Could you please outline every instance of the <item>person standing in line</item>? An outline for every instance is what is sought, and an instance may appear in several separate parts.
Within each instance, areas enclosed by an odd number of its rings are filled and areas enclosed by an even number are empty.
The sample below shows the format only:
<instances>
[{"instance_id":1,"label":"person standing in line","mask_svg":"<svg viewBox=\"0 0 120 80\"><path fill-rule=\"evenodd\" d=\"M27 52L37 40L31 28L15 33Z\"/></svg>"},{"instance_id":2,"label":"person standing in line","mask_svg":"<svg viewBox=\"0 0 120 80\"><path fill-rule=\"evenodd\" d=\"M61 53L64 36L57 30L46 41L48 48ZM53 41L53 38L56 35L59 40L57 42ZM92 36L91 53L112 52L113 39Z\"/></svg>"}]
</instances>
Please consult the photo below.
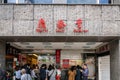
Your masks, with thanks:
<instances>
[{"instance_id":1,"label":"person standing in line","mask_svg":"<svg viewBox=\"0 0 120 80\"><path fill-rule=\"evenodd\" d=\"M15 75L15 80L21 80L21 71L19 66L16 66L15 70L16 68Z\"/></svg>"},{"instance_id":2,"label":"person standing in line","mask_svg":"<svg viewBox=\"0 0 120 80\"><path fill-rule=\"evenodd\" d=\"M37 65L36 65L34 70L35 74L37 77L37 79L35 80L39 80L40 79L39 72L40 74L39 70L39 66Z\"/></svg>"},{"instance_id":3,"label":"person standing in line","mask_svg":"<svg viewBox=\"0 0 120 80\"><path fill-rule=\"evenodd\" d=\"M36 66L34 64L31 71L31 76L33 80L37 80L37 76L35 72L35 70Z\"/></svg>"},{"instance_id":4,"label":"person standing in line","mask_svg":"<svg viewBox=\"0 0 120 80\"><path fill-rule=\"evenodd\" d=\"M52 65L50 64L48 68L47 75L48 78L46 79L50 80L49 72L52 70Z\"/></svg>"},{"instance_id":5,"label":"person standing in line","mask_svg":"<svg viewBox=\"0 0 120 80\"><path fill-rule=\"evenodd\" d=\"M12 80L12 72L10 70L6 70L6 80Z\"/></svg>"},{"instance_id":6,"label":"person standing in line","mask_svg":"<svg viewBox=\"0 0 120 80\"><path fill-rule=\"evenodd\" d=\"M76 73L75 66L72 66L70 70L68 72L68 80L75 80Z\"/></svg>"},{"instance_id":7,"label":"person standing in line","mask_svg":"<svg viewBox=\"0 0 120 80\"><path fill-rule=\"evenodd\" d=\"M22 73L21 80L32 80L31 76L29 75L31 74L27 74L25 69L22 69L21 72Z\"/></svg>"},{"instance_id":8,"label":"person standing in line","mask_svg":"<svg viewBox=\"0 0 120 80\"><path fill-rule=\"evenodd\" d=\"M88 64L83 64L83 70L81 70L81 71L83 75L83 80L88 80L88 76L89 72L87 65Z\"/></svg>"},{"instance_id":9,"label":"person standing in line","mask_svg":"<svg viewBox=\"0 0 120 80\"><path fill-rule=\"evenodd\" d=\"M42 64L41 68L40 69L40 80L46 80L47 78L47 65L46 64Z\"/></svg>"},{"instance_id":10,"label":"person standing in line","mask_svg":"<svg viewBox=\"0 0 120 80\"><path fill-rule=\"evenodd\" d=\"M82 73L83 72L79 71L83 69L78 65L77 65L76 70L76 75L75 80L82 80Z\"/></svg>"},{"instance_id":11,"label":"person standing in line","mask_svg":"<svg viewBox=\"0 0 120 80\"><path fill-rule=\"evenodd\" d=\"M49 78L49 80L56 80L56 72L57 72L54 66L51 66L51 69L48 74Z\"/></svg>"},{"instance_id":12,"label":"person standing in line","mask_svg":"<svg viewBox=\"0 0 120 80\"><path fill-rule=\"evenodd\" d=\"M60 66L56 66L57 70L56 68L57 71L56 74L56 80L60 80L61 76L61 71Z\"/></svg>"}]
</instances>

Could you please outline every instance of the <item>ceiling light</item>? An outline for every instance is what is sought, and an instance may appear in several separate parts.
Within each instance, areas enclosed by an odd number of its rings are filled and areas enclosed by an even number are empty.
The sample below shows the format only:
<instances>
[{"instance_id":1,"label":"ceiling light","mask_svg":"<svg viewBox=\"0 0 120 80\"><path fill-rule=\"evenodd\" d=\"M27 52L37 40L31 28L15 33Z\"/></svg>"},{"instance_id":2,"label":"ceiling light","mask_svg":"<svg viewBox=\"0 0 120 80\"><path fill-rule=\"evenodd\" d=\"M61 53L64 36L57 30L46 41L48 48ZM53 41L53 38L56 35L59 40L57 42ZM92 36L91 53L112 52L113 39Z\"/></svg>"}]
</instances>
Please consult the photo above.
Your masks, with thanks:
<instances>
[{"instance_id":1,"label":"ceiling light","mask_svg":"<svg viewBox=\"0 0 120 80\"><path fill-rule=\"evenodd\" d=\"M31 43L27 42L20 42L20 44L25 45L29 45Z\"/></svg>"},{"instance_id":2,"label":"ceiling light","mask_svg":"<svg viewBox=\"0 0 120 80\"><path fill-rule=\"evenodd\" d=\"M87 42L86 45L95 45L97 43L95 42Z\"/></svg>"},{"instance_id":3,"label":"ceiling light","mask_svg":"<svg viewBox=\"0 0 120 80\"><path fill-rule=\"evenodd\" d=\"M64 46L64 48L68 48L67 49L71 48L71 46Z\"/></svg>"},{"instance_id":4,"label":"ceiling light","mask_svg":"<svg viewBox=\"0 0 120 80\"><path fill-rule=\"evenodd\" d=\"M44 46L44 48L52 48L52 46Z\"/></svg>"},{"instance_id":5,"label":"ceiling light","mask_svg":"<svg viewBox=\"0 0 120 80\"><path fill-rule=\"evenodd\" d=\"M14 43L10 43L10 45L19 49L23 49L22 48L21 46Z\"/></svg>"},{"instance_id":6,"label":"ceiling light","mask_svg":"<svg viewBox=\"0 0 120 80\"><path fill-rule=\"evenodd\" d=\"M49 42L44 42L41 44L46 45L51 45L51 43Z\"/></svg>"},{"instance_id":7,"label":"ceiling light","mask_svg":"<svg viewBox=\"0 0 120 80\"><path fill-rule=\"evenodd\" d=\"M27 54L30 55L34 55L32 54Z\"/></svg>"},{"instance_id":8,"label":"ceiling light","mask_svg":"<svg viewBox=\"0 0 120 80\"><path fill-rule=\"evenodd\" d=\"M68 45L73 45L75 43L71 42L66 42L63 44Z\"/></svg>"},{"instance_id":9,"label":"ceiling light","mask_svg":"<svg viewBox=\"0 0 120 80\"><path fill-rule=\"evenodd\" d=\"M26 46L26 48L35 48L32 46Z\"/></svg>"},{"instance_id":10,"label":"ceiling light","mask_svg":"<svg viewBox=\"0 0 120 80\"><path fill-rule=\"evenodd\" d=\"M84 46L81 48L90 48L90 46Z\"/></svg>"},{"instance_id":11,"label":"ceiling light","mask_svg":"<svg viewBox=\"0 0 120 80\"><path fill-rule=\"evenodd\" d=\"M50 54L46 54L49 56L50 56Z\"/></svg>"}]
</instances>

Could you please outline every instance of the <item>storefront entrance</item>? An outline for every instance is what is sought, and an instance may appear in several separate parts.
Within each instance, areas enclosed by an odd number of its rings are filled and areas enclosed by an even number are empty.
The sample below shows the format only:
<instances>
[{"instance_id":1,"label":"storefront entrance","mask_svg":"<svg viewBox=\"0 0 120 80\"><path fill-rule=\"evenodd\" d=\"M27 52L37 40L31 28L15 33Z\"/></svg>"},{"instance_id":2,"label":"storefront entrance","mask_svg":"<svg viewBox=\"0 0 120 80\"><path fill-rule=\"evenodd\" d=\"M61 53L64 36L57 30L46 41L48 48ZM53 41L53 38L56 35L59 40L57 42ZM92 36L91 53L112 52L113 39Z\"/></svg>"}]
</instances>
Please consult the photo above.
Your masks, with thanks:
<instances>
[{"instance_id":1,"label":"storefront entrance","mask_svg":"<svg viewBox=\"0 0 120 80\"><path fill-rule=\"evenodd\" d=\"M10 46L7 50L6 53L6 69L9 68L13 69L14 67L18 65L22 65L28 63L33 65L33 64L41 66L41 64L45 64L49 65L50 64L55 64L53 65L59 64L62 70L63 69L69 69L71 66L76 65L82 65L82 63L87 63L90 72L89 74L89 78L90 80L94 80L96 79L101 80L103 77L108 79L109 80L110 80L110 60L105 58L103 58L107 56L100 57L99 55L103 55L105 54L101 52L105 52L110 51L110 49L109 42L114 38L110 37L105 39L100 37L95 38L95 37L85 41L83 42L77 40L77 39L82 40L82 38L66 37L65 40L63 36L60 41L60 38L54 37L54 39L50 39L52 40L52 43L49 39L51 38L49 37L48 36L48 41L46 38L42 38L40 39L39 38L40 42L35 42L39 40L37 39L33 39L33 37L28 37L28 39L24 37L23 38L19 37L13 38L8 37L4 38L2 36L2 40L6 40L7 42L6 44ZM57 50L61 52L57 56ZM106 75L105 76L102 72L104 71ZM42 40L46 40L47 41L42 41L40 40L42 39ZM73 41L77 41L76 42L72 42L73 39ZM99 41L95 42L94 41L98 40ZM93 42L91 42L92 39L93 39ZM28 41L29 42L24 42L24 41ZM62 40L63 38L64 40L64 41ZM88 42L89 40L90 40L90 42ZM103 42L100 41L104 40L103 41ZM110 55L111 54L107 55L110 56ZM21 41L23 42L18 42ZM70 40L71 38L72 40ZM16 43L15 41L16 39ZM58 63L57 61L58 59ZM12 63L13 61L13 65ZM57 42L58 41L60 42ZM13 56L10 56L11 55ZM105 63L102 63L103 62ZM64 77L63 78L64 80Z\"/></svg>"}]
</instances>

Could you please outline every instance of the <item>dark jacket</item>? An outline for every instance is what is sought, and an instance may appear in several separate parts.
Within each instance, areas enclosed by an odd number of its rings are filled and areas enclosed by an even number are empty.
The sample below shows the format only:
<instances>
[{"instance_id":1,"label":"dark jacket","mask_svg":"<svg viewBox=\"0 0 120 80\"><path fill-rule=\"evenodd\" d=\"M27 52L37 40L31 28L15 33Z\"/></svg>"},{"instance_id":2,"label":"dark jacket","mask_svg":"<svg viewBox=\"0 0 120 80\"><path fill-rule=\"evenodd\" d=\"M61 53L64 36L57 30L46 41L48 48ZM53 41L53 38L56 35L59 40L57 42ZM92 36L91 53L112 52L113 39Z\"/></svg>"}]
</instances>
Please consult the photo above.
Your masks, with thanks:
<instances>
[{"instance_id":1,"label":"dark jacket","mask_svg":"<svg viewBox=\"0 0 120 80\"><path fill-rule=\"evenodd\" d=\"M46 69L42 68L40 70L40 77L41 79L39 80L45 80L47 76L46 77L47 73L46 75Z\"/></svg>"},{"instance_id":2,"label":"dark jacket","mask_svg":"<svg viewBox=\"0 0 120 80\"><path fill-rule=\"evenodd\" d=\"M76 75L75 80L82 80L82 73L78 68L76 71Z\"/></svg>"}]
</instances>

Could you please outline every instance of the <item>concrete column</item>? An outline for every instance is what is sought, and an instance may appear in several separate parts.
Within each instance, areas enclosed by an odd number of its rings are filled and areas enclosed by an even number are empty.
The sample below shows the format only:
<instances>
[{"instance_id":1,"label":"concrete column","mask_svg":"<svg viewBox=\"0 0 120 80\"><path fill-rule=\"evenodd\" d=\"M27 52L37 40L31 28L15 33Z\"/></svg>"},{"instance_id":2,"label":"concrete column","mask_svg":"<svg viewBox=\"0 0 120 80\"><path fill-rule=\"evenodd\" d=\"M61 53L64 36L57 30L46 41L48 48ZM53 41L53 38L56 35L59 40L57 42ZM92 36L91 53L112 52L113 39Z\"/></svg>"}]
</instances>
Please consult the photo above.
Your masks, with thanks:
<instances>
[{"instance_id":1,"label":"concrete column","mask_svg":"<svg viewBox=\"0 0 120 80\"><path fill-rule=\"evenodd\" d=\"M6 50L6 46L5 42L0 42L0 60L1 68L5 69L5 62L6 58L5 60Z\"/></svg>"},{"instance_id":2,"label":"concrete column","mask_svg":"<svg viewBox=\"0 0 120 80\"><path fill-rule=\"evenodd\" d=\"M0 3L4 3L4 0L0 0Z\"/></svg>"},{"instance_id":3,"label":"concrete column","mask_svg":"<svg viewBox=\"0 0 120 80\"><path fill-rule=\"evenodd\" d=\"M120 40L115 40L116 41L112 41L110 44L110 79L113 80L120 80Z\"/></svg>"},{"instance_id":4,"label":"concrete column","mask_svg":"<svg viewBox=\"0 0 120 80\"><path fill-rule=\"evenodd\" d=\"M2 0L0 0L0 3L2 3Z\"/></svg>"}]
</instances>

